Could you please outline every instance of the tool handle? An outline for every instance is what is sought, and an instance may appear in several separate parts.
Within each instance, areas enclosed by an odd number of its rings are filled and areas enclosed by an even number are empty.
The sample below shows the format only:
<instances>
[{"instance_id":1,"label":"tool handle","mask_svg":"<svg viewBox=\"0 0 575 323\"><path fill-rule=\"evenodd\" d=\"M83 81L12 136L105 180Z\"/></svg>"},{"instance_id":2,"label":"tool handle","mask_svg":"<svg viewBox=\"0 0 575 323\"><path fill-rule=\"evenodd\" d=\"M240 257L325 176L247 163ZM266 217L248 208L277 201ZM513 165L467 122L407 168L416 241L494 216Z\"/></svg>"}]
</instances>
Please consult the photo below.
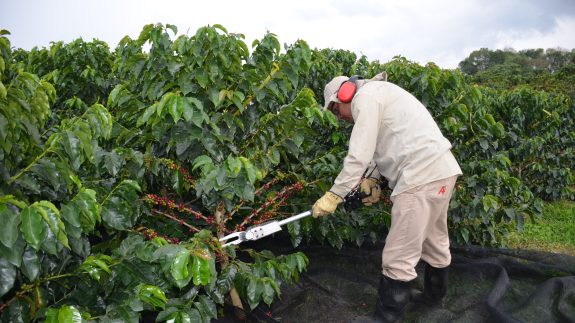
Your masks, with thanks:
<instances>
[{"instance_id":1,"label":"tool handle","mask_svg":"<svg viewBox=\"0 0 575 323\"><path fill-rule=\"evenodd\" d=\"M285 219L277 222L281 226L288 223L299 220L308 216L311 215L311 210L309 210L307 211L302 213Z\"/></svg>"}]
</instances>

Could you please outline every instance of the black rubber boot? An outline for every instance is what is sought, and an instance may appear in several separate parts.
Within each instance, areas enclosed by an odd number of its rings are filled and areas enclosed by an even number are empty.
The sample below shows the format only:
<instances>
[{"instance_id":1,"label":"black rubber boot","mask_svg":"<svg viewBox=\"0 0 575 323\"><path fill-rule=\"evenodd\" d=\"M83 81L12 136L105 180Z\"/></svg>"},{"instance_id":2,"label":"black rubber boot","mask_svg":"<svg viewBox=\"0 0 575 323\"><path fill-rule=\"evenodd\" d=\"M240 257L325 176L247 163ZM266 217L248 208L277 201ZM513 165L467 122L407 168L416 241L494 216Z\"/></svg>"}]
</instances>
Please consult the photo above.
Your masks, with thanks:
<instances>
[{"instance_id":1,"label":"black rubber boot","mask_svg":"<svg viewBox=\"0 0 575 323\"><path fill-rule=\"evenodd\" d=\"M379 298L376 305L376 309L374 315L376 322L396 322L400 320L407 304L409 303L411 294L409 284L408 282L394 280L384 275L381 275L380 282L378 290Z\"/></svg>"},{"instance_id":2,"label":"black rubber boot","mask_svg":"<svg viewBox=\"0 0 575 323\"><path fill-rule=\"evenodd\" d=\"M424 292L412 296L412 300L419 303L423 303L430 306L436 306L441 305L442 298L446 295L448 284L448 279L449 267L441 268L436 268L426 264L424 274Z\"/></svg>"}]
</instances>

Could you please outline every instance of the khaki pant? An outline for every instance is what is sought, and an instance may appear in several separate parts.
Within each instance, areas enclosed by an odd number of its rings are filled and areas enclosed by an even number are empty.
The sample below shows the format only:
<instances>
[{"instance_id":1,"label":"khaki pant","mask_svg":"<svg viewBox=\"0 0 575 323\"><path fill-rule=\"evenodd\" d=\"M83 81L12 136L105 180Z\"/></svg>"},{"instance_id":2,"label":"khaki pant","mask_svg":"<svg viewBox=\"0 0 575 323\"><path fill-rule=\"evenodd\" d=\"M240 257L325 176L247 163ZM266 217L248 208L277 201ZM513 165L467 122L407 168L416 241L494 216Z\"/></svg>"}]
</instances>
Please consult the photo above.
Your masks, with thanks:
<instances>
[{"instance_id":1,"label":"khaki pant","mask_svg":"<svg viewBox=\"0 0 575 323\"><path fill-rule=\"evenodd\" d=\"M382 261L382 273L391 279L403 281L409 281L417 277L415 267L420 259L437 268L443 268L449 265L451 261L447 223L447 212L457 176L453 176L448 178L436 181L416 187L393 197L391 227L383 250Z\"/></svg>"}]
</instances>

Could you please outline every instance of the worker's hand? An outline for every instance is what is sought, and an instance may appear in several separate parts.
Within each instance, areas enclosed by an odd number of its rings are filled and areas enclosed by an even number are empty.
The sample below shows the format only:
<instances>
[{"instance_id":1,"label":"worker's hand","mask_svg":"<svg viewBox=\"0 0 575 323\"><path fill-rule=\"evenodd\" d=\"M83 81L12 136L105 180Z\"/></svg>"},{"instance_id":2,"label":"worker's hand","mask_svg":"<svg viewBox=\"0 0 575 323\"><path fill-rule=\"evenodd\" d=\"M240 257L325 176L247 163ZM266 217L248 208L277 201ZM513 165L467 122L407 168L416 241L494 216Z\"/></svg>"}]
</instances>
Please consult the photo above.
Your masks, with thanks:
<instances>
[{"instance_id":1,"label":"worker's hand","mask_svg":"<svg viewBox=\"0 0 575 323\"><path fill-rule=\"evenodd\" d=\"M343 202L343 199L337 195L333 193L328 191L319 199L315 203L312 208L312 216L315 218L326 215L331 214L335 211L338 205Z\"/></svg>"},{"instance_id":2,"label":"worker's hand","mask_svg":"<svg viewBox=\"0 0 575 323\"><path fill-rule=\"evenodd\" d=\"M373 178L366 178L361 182L360 187L361 192L367 196L361 200L365 206L370 206L380 201L381 190L379 185L379 181Z\"/></svg>"}]
</instances>

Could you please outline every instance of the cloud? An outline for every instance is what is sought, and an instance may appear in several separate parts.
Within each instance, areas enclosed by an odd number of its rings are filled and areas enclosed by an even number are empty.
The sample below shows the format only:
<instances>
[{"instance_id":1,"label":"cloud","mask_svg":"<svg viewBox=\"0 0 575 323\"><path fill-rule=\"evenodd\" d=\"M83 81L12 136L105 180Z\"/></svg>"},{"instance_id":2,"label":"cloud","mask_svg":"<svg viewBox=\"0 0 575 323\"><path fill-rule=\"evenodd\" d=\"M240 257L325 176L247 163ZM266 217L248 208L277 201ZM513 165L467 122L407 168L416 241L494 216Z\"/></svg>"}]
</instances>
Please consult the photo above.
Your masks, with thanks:
<instances>
[{"instance_id":1,"label":"cloud","mask_svg":"<svg viewBox=\"0 0 575 323\"><path fill-rule=\"evenodd\" d=\"M180 34L193 35L198 28L206 25L221 24L231 32L245 34L248 47L254 39L260 39L268 31L275 33L281 42L290 44L301 38L313 48L343 49L366 55L370 60L389 61L397 54L422 64L432 61L445 68L454 68L474 50L484 47L492 49L511 47L518 49L526 48L575 47L574 25L575 7L572 0L503 0L495 1L473 0L460 1L450 0L413 0L409 1L393 0L293 0L289 1L259 0L228 1L216 0L198 2L178 0L138 0L104 0L90 2L73 0L21 0L7 2L0 13L1 28L8 28L12 33L10 39L13 46L29 49L34 46L48 46L50 41L71 41L79 37L89 40L96 38L106 41L113 49L124 35L136 38L145 24L162 22L177 25Z\"/></svg>"},{"instance_id":2,"label":"cloud","mask_svg":"<svg viewBox=\"0 0 575 323\"><path fill-rule=\"evenodd\" d=\"M535 48L541 48L545 49L558 47L566 49L570 49L575 48L575 17L559 17L555 19L552 29L543 31L533 28L522 30L516 30L504 31L497 33L496 38L495 48L513 48L517 50Z\"/></svg>"}]
</instances>

